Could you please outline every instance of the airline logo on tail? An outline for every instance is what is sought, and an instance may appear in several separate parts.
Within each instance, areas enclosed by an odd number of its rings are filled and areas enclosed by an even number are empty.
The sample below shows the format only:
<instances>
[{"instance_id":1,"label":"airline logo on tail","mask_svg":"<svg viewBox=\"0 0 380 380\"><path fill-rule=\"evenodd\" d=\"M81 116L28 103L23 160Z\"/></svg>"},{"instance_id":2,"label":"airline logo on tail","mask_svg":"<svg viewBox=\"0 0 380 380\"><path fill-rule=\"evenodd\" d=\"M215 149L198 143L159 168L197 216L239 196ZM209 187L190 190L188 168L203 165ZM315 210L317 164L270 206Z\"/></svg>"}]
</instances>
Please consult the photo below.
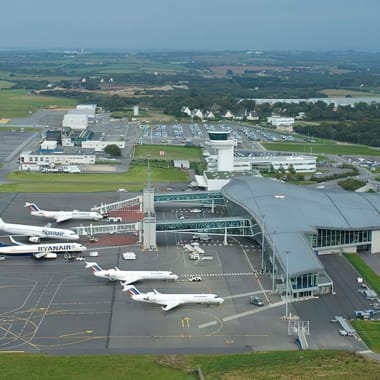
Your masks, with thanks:
<instances>
[{"instance_id":1,"label":"airline logo on tail","mask_svg":"<svg viewBox=\"0 0 380 380\"><path fill-rule=\"evenodd\" d=\"M123 290L123 291L127 291L132 298L135 296L140 295L140 292L133 286L125 286Z\"/></svg>"},{"instance_id":2,"label":"airline logo on tail","mask_svg":"<svg viewBox=\"0 0 380 380\"><path fill-rule=\"evenodd\" d=\"M37 207L37 205L33 203L32 203L26 203L25 206L26 207L28 208L30 212L34 212L32 211L37 212L41 210Z\"/></svg>"},{"instance_id":3,"label":"airline logo on tail","mask_svg":"<svg viewBox=\"0 0 380 380\"><path fill-rule=\"evenodd\" d=\"M96 263L87 263L86 266L86 268L90 268L93 273L102 271L102 268Z\"/></svg>"}]
</instances>

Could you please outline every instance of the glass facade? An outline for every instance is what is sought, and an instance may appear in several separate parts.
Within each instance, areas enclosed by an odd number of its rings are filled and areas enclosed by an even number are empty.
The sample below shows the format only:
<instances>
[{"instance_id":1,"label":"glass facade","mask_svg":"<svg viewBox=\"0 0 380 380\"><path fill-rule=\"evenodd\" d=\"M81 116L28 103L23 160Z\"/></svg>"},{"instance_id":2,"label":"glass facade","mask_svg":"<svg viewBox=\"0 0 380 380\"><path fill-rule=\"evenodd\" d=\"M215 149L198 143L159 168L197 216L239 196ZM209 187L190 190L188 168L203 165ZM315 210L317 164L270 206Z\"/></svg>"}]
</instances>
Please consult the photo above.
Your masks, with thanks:
<instances>
[{"instance_id":1,"label":"glass facade","mask_svg":"<svg viewBox=\"0 0 380 380\"><path fill-rule=\"evenodd\" d=\"M298 276L290 277L288 286L289 292L294 297L302 297L328 293L332 292L333 282L323 270L322 272L312 272L299 274ZM323 246L317 244L325 244L325 246L348 244L363 244L368 243L371 239L371 231L366 230L360 231L340 231L324 229L318 229L318 234L305 234L310 246L311 250ZM227 207L228 215L233 215L250 218L252 223L252 238L261 246L262 244L262 229L263 223L265 229L265 219L257 221L246 210L232 202L227 201ZM273 254L273 244L272 237L267 235L264 230L264 266L267 271L273 273L273 266L272 262ZM286 269L280 266L278 260L275 260L274 271L275 279L281 281L283 285L277 285L277 289L282 293L286 292L286 286L285 282L286 274Z\"/></svg>"},{"instance_id":2,"label":"glass facade","mask_svg":"<svg viewBox=\"0 0 380 380\"><path fill-rule=\"evenodd\" d=\"M309 235L309 240L313 248L321 248L341 246L348 245L363 245L367 244L371 241L372 237L371 230L353 230L349 231L345 230L318 229L317 234Z\"/></svg>"}]
</instances>

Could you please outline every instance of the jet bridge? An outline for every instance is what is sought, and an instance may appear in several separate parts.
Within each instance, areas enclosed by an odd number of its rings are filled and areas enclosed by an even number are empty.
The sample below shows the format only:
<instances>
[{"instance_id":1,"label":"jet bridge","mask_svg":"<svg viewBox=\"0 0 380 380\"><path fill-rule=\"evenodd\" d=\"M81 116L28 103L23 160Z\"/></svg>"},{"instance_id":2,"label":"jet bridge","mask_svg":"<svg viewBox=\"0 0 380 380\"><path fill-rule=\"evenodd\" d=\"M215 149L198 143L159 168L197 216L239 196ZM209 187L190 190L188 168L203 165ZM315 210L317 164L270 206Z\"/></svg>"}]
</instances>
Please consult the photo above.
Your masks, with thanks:
<instances>
[{"instance_id":1,"label":"jet bridge","mask_svg":"<svg viewBox=\"0 0 380 380\"><path fill-rule=\"evenodd\" d=\"M179 220L175 219L171 220L157 220L156 225L156 232L187 232L191 233L196 232L200 232L209 233L215 235L243 236L247 236L251 237L254 236L254 225L250 219L238 217L222 217L218 218L190 219Z\"/></svg>"},{"instance_id":2,"label":"jet bridge","mask_svg":"<svg viewBox=\"0 0 380 380\"><path fill-rule=\"evenodd\" d=\"M102 204L99 206L95 206L91 208L91 212L92 211L98 212L102 214L106 214L111 211L118 210L134 206L140 206L140 212L141 210L142 200L142 196L137 196L132 198L124 200L106 204Z\"/></svg>"},{"instance_id":3,"label":"jet bridge","mask_svg":"<svg viewBox=\"0 0 380 380\"><path fill-rule=\"evenodd\" d=\"M96 225L82 226L71 228L79 235L89 236L93 236L97 234L113 234L121 232L125 233L130 232L136 232L141 231L142 227L142 222L136 222L132 223L122 224L120 223L116 224Z\"/></svg>"},{"instance_id":4,"label":"jet bridge","mask_svg":"<svg viewBox=\"0 0 380 380\"><path fill-rule=\"evenodd\" d=\"M217 191L197 191L193 192L174 192L154 193L154 201L156 205L164 203L183 203L213 206L211 205L220 206L225 206L225 200L221 192Z\"/></svg>"}]
</instances>

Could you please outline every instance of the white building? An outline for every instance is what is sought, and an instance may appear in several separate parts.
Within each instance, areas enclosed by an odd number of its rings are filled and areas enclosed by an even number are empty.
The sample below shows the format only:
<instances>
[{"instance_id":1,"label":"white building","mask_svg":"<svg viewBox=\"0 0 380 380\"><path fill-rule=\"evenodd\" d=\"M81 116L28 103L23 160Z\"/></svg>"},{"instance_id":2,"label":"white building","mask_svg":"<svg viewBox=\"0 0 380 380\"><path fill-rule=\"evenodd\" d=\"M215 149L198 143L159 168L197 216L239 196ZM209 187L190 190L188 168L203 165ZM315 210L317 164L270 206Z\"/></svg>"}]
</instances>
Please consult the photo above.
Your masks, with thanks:
<instances>
[{"instance_id":1,"label":"white building","mask_svg":"<svg viewBox=\"0 0 380 380\"><path fill-rule=\"evenodd\" d=\"M68 127L75 130L79 130L86 129L90 123L95 122L96 110L96 104L80 104L76 106L76 109L72 109L68 111L64 117L62 125L64 127Z\"/></svg>"},{"instance_id":2,"label":"white building","mask_svg":"<svg viewBox=\"0 0 380 380\"><path fill-rule=\"evenodd\" d=\"M230 131L209 131L208 134L209 134L210 142L209 146L217 151L217 171L233 171L234 161L234 146L236 146L236 141L228 139Z\"/></svg>"},{"instance_id":3,"label":"white building","mask_svg":"<svg viewBox=\"0 0 380 380\"><path fill-rule=\"evenodd\" d=\"M234 117L234 115L229 111L227 111L224 115L223 117L227 119L233 119Z\"/></svg>"},{"instance_id":4,"label":"white building","mask_svg":"<svg viewBox=\"0 0 380 380\"><path fill-rule=\"evenodd\" d=\"M48 166L53 167L59 165L70 165L91 164L95 164L96 155L73 154L55 153L40 153L29 151L25 151L20 154L19 161L19 170L23 170L38 171L43 167L47 167Z\"/></svg>"},{"instance_id":5,"label":"white building","mask_svg":"<svg viewBox=\"0 0 380 380\"><path fill-rule=\"evenodd\" d=\"M80 110L71 110L66 114L65 114L63 119L62 126L66 128L70 128L74 130L83 130L87 128L89 123L87 113Z\"/></svg>"},{"instance_id":6,"label":"white building","mask_svg":"<svg viewBox=\"0 0 380 380\"><path fill-rule=\"evenodd\" d=\"M124 149L125 147L125 141L114 141L101 139L99 140L90 140L84 141L81 143L81 147L85 149L93 149L97 152L102 152L106 146L113 145L117 145L120 149Z\"/></svg>"},{"instance_id":7,"label":"white building","mask_svg":"<svg viewBox=\"0 0 380 380\"><path fill-rule=\"evenodd\" d=\"M291 117L272 116L267 118L267 122L274 126L279 126L283 125L292 126L294 125L295 118Z\"/></svg>"},{"instance_id":8,"label":"white building","mask_svg":"<svg viewBox=\"0 0 380 380\"><path fill-rule=\"evenodd\" d=\"M259 154L253 154L243 157L234 157L234 151L235 141L228 139L230 131L209 131L210 142L208 146L216 152L213 154L204 154L208 167L207 172L204 172L202 176L195 176L198 187L204 188L210 190L219 190L235 175L252 175L253 172L258 172L261 170L269 171L271 169L277 170L282 169L287 171L293 168L296 173L311 173L316 171L316 157L312 156L305 156L289 154L283 154L269 153L265 155Z\"/></svg>"},{"instance_id":9,"label":"white building","mask_svg":"<svg viewBox=\"0 0 380 380\"><path fill-rule=\"evenodd\" d=\"M55 150L57 147L57 141L53 140L44 140L40 145L41 150Z\"/></svg>"}]
</instances>

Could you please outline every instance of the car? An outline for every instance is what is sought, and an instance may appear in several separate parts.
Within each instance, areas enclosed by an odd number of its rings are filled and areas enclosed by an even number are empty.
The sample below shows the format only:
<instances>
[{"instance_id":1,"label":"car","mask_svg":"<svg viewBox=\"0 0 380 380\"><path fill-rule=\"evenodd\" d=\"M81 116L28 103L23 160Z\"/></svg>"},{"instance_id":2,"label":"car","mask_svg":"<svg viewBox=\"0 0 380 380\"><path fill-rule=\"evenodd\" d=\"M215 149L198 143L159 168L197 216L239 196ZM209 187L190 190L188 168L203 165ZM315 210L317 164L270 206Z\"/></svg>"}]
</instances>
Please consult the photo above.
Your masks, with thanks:
<instances>
[{"instance_id":1,"label":"car","mask_svg":"<svg viewBox=\"0 0 380 380\"><path fill-rule=\"evenodd\" d=\"M250 299L250 303L257 306L264 306L264 304L263 300L259 297L255 296L251 296Z\"/></svg>"},{"instance_id":2,"label":"car","mask_svg":"<svg viewBox=\"0 0 380 380\"><path fill-rule=\"evenodd\" d=\"M0 261L4 261L5 260L5 256L3 255L0 256Z\"/></svg>"},{"instance_id":3,"label":"car","mask_svg":"<svg viewBox=\"0 0 380 380\"><path fill-rule=\"evenodd\" d=\"M85 261L85 258L83 256L79 256L74 259L77 261Z\"/></svg>"},{"instance_id":4,"label":"car","mask_svg":"<svg viewBox=\"0 0 380 380\"><path fill-rule=\"evenodd\" d=\"M135 260L136 258L136 254L133 252L124 252L122 255L123 259L126 260Z\"/></svg>"},{"instance_id":5,"label":"car","mask_svg":"<svg viewBox=\"0 0 380 380\"><path fill-rule=\"evenodd\" d=\"M348 336L348 335L347 331L346 331L342 329L340 331L339 329L339 334L342 336Z\"/></svg>"},{"instance_id":6,"label":"car","mask_svg":"<svg viewBox=\"0 0 380 380\"><path fill-rule=\"evenodd\" d=\"M189 277L189 281L196 282L198 282L202 280L203 279L199 276L194 275Z\"/></svg>"},{"instance_id":7,"label":"car","mask_svg":"<svg viewBox=\"0 0 380 380\"><path fill-rule=\"evenodd\" d=\"M89 253L89 256L92 257L98 257L99 255L99 253L97 251L93 251Z\"/></svg>"}]
</instances>

